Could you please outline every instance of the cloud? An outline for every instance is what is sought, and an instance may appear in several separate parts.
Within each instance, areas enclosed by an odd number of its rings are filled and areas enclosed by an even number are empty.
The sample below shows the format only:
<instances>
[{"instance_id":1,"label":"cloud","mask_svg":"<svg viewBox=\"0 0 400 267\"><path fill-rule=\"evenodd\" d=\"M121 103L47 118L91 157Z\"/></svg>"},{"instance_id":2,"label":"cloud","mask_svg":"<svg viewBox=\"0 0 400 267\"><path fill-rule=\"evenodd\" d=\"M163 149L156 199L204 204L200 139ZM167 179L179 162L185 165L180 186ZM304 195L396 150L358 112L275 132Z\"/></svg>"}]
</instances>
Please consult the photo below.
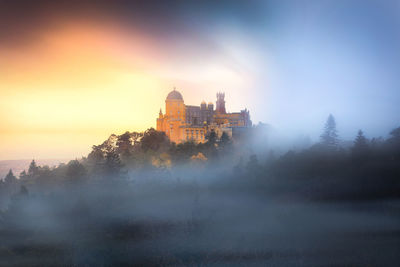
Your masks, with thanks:
<instances>
[{"instance_id":1,"label":"cloud","mask_svg":"<svg viewBox=\"0 0 400 267\"><path fill-rule=\"evenodd\" d=\"M0 44L11 46L28 44L39 39L43 33L55 29L64 23L77 20L92 21L104 21L146 30L158 35L172 35L183 32L192 33L203 27L213 28L217 22L221 20L225 23L229 21L254 21L260 13L258 1L252 1L252 4L227 1L164 1L160 0L154 1L135 1L119 0L107 1L103 0L95 1L82 0L78 1L61 1L40 0L36 1L24 0L2 0L0 4Z\"/></svg>"}]
</instances>

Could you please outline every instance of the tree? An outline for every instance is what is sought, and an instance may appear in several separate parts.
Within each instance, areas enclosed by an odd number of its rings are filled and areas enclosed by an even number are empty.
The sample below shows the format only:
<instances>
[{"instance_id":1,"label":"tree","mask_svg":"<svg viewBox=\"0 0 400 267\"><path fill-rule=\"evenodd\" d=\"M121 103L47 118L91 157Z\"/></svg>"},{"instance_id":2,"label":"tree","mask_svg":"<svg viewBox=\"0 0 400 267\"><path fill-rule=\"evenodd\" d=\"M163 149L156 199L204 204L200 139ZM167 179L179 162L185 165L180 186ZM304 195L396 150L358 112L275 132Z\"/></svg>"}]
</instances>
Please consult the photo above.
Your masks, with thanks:
<instances>
[{"instance_id":1,"label":"tree","mask_svg":"<svg viewBox=\"0 0 400 267\"><path fill-rule=\"evenodd\" d=\"M319 137L321 137L321 144L329 148L337 148L338 144L338 136L336 127L336 123L334 118L332 114L330 114L325 124L323 134Z\"/></svg>"},{"instance_id":2,"label":"tree","mask_svg":"<svg viewBox=\"0 0 400 267\"><path fill-rule=\"evenodd\" d=\"M77 180L81 180L86 176L87 172L85 167L77 160L72 160L68 163L66 173L67 178L77 181Z\"/></svg>"},{"instance_id":3,"label":"tree","mask_svg":"<svg viewBox=\"0 0 400 267\"><path fill-rule=\"evenodd\" d=\"M39 168L36 163L35 160L32 160L29 167L28 171L28 175L31 177L32 177L38 174L39 170Z\"/></svg>"},{"instance_id":4,"label":"tree","mask_svg":"<svg viewBox=\"0 0 400 267\"><path fill-rule=\"evenodd\" d=\"M352 150L353 155L358 157L361 156L365 156L367 153L369 148L368 143L368 141L361 130L359 130L355 140L354 143Z\"/></svg>"},{"instance_id":5,"label":"tree","mask_svg":"<svg viewBox=\"0 0 400 267\"><path fill-rule=\"evenodd\" d=\"M124 158L129 158L130 155L133 148L131 137L131 135L129 132L125 132L125 133L119 136L118 135L117 146L117 153L123 157Z\"/></svg>"},{"instance_id":6,"label":"tree","mask_svg":"<svg viewBox=\"0 0 400 267\"><path fill-rule=\"evenodd\" d=\"M25 180L28 176L25 170L23 170L19 175L20 180Z\"/></svg>"},{"instance_id":7,"label":"tree","mask_svg":"<svg viewBox=\"0 0 400 267\"><path fill-rule=\"evenodd\" d=\"M180 162L185 162L189 160L191 156L197 153L198 153L197 145L192 141L187 142L181 143L175 146L171 146L170 153L173 157L175 161Z\"/></svg>"},{"instance_id":8,"label":"tree","mask_svg":"<svg viewBox=\"0 0 400 267\"><path fill-rule=\"evenodd\" d=\"M228 147L232 143L230 138L228 134L225 132L223 132L221 136L220 141L219 143L222 148Z\"/></svg>"},{"instance_id":9,"label":"tree","mask_svg":"<svg viewBox=\"0 0 400 267\"><path fill-rule=\"evenodd\" d=\"M157 131L153 128L149 128L151 129L146 130L141 140L141 147L143 151L153 150L154 151L160 151L168 149L170 143L168 138L165 133L160 131Z\"/></svg>"},{"instance_id":10,"label":"tree","mask_svg":"<svg viewBox=\"0 0 400 267\"><path fill-rule=\"evenodd\" d=\"M398 140L399 142L400 140L400 127L394 129L390 132L391 138Z\"/></svg>"},{"instance_id":11,"label":"tree","mask_svg":"<svg viewBox=\"0 0 400 267\"><path fill-rule=\"evenodd\" d=\"M14 175L11 169L10 169L7 175L5 176L4 181L7 184L14 184L17 180L17 179Z\"/></svg>"},{"instance_id":12,"label":"tree","mask_svg":"<svg viewBox=\"0 0 400 267\"><path fill-rule=\"evenodd\" d=\"M214 130L211 130L207 136L206 135L207 144L210 145L214 146L216 142L217 138L217 136Z\"/></svg>"},{"instance_id":13,"label":"tree","mask_svg":"<svg viewBox=\"0 0 400 267\"><path fill-rule=\"evenodd\" d=\"M89 153L88 158L89 162L95 164L104 160L104 154L102 150L102 146L100 145L97 146L95 145L92 146L92 151Z\"/></svg>"},{"instance_id":14,"label":"tree","mask_svg":"<svg viewBox=\"0 0 400 267\"><path fill-rule=\"evenodd\" d=\"M400 127L394 129L390 132L390 136L388 140L387 141L387 146L388 146L387 150L391 153L393 157L400 160Z\"/></svg>"},{"instance_id":15,"label":"tree","mask_svg":"<svg viewBox=\"0 0 400 267\"><path fill-rule=\"evenodd\" d=\"M394 147L398 149L399 147L400 149L400 127L394 129L390 132L390 136L388 140L389 144Z\"/></svg>"},{"instance_id":16,"label":"tree","mask_svg":"<svg viewBox=\"0 0 400 267\"><path fill-rule=\"evenodd\" d=\"M215 161L218 157L218 150L216 146L217 139L217 135L214 130L212 130L207 134L206 138L207 142L203 144L205 145L200 144L199 147L201 148L201 152L204 152L205 156L209 159L210 159L210 162L215 162Z\"/></svg>"},{"instance_id":17,"label":"tree","mask_svg":"<svg viewBox=\"0 0 400 267\"><path fill-rule=\"evenodd\" d=\"M120 159L119 155L114 151L111 151L106 153L106 156L104 164L104 174L110 176L117 177L121 175L121 171L123 166Z\"/></svg>"}]
</instances>

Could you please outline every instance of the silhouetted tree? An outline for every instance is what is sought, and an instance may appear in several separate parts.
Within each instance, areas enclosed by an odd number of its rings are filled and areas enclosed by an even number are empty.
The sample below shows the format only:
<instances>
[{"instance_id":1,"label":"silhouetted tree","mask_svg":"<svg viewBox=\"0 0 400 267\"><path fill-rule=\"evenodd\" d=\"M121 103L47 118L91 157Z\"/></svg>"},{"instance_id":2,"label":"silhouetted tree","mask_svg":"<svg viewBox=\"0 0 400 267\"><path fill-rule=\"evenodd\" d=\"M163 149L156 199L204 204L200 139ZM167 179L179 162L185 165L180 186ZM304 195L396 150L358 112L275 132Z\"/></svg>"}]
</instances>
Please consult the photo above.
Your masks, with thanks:
<instances>
[{"instance_id":1,"label":"silhouetted tree","mask_svg":"<svg viewBox=\"0 0 400 267\"><path fill-rule=\"evenodd\" d=\"M181 163L186 162L190 160L191 156L195 155L198 152L196 144L192 141L187 142L181 143L177 145L171 146L171 148L169 151L170 154L172 154L174 160L177 162Z\"/></svg>"},{"instance_id":2,"label":"silhouetted tree","mask_svg":"<svg viewBox=\"0 0 400 267\"><path fill-rule=\"evenodd\" d=\"M87 174L86 168L77 160L71 160L67 165L66 175L68 179L76 181L79 181L83 179Z\"/></svg>"},{"instance_id":3,"label":"silhouetted tree","mask_svg":"<svg viewBox=\"0 0 400 267\"><path fill-rule=\"evenodd\" d=\"M400 127L394 129L390 132L390 136L388 140L387 139L388 149L392 154L395 158L400 159Z\"/></svg>"},{"instance_id":4,"label":"silhouetted tree","mask_svg":"<svg viewBox=\"0 0 400 267\"><path fill-rule=\"evenodd\" d=\"M211 145L215 145L215 144L217 140L217 136L214 130L212 130L207 134L206 138L207 142L207 144Z\"/></svg>"},{"instance_id":5,"label":"silhouetted tree","mask_svg":"<svg viewBox=\"0 0 400 267\"><path fill-rule=\"evenodd\" d=\"M10 169L7 175L5 176L3 186L4 184L4 191L8 192L7 193L7 195L11 195L17 192L18 186L18 181L16 177L14 175L11 169Z\"/></svg>"},{"instance_id":6,"label":"silhouetted tree","mask_svg":"<svg viewBox=\"0 0 400 267\"><path fill-rule=\"evenodd\" d=\"M89 153L88 158L89 162L94 163L102 162L104 159L104 152L102 150L102 146L100 145L97 146L95 145L92 146L92 151Z\"/></svg>"},{"instance_id":7,"label":"silhouetted tree","mask_svg":"<svg viewBox=\"0 0 400 267\"><path fill-rule=\"evenodd\" d=\"M129 158L129 157L131 154L133 147L133 145L131 141L131 136L129 132L125 132L125 133L119 136L118 135L117 146L117 153L123 158Z\"/></svg>"},{"instance_id":8,"label":"silhouetted tree","mask_svg":"<svg viewBox=\"0 0 400 267\"><path fill-rule=\"evenodd\" d=\"M390 139L395 140L398 142L400 142L400 127L393 129L390 133L391 136Z\"/></svg>"},{"instance_id":9,"label":"silhouetted tree","mask_svg":"<svg viewBox=\"0 0 400 267\"><path fill-rule=\"evenodd\" d=\"M321 137L321 144L327 147L332 148L337 148L338 144L338 136L336 127L336 123L334 118L332 114L330 114L325 124L323 134L319 137Z\"/></svg>"},{"instance_id":10,"label":"silhouetted tree","mask_svg":"<svg viewBox=\"0 0 400 267\"><path fill-rule=\"evenodd\" d=\"M28 172L28 176L33 177L37 175L39 171L39 168L36 163L35 160L32 160L29 167Z\"/></svg>"},{"instance_id":11,"label":"silhouetted tree","mask_svg":"<svg viewBox=\"0 0 400 267\"><path fill-rule=\"evenodd\" d=\"M117 177L121 175L122 168L123 166L120 159L119 155L114 151L109 151L111 152L107 152L106 155L104 165L104 174L108 176Z\"/></svg>"},{"instance_id":12,"label":"silhouetted tree","mask_svg":"<svg viewBox=\"0 0 400 267\"><path fill-rule=\"evenodd\" d=\"M222 134L220 140L219 145L223 151L224 150L226 153L226 150L229 150L230 146L231 148L232 142L229 136L226 132L222 132L224 133Z\"/></svg>"},{"instance_id":13,"label":"silhouetted tree","mask_svg":"<svg viewBox=\"0 0 400 267\"><path fill-rule=\"evenodd\" d=\"M22 180L22 181L27 179L28 176L25 170L23 170L19 175L20 180Z\"/></svg>"},{"instance_id":14,"label":"silhouetted tree","mask_svg":"<svg viewBox=\"0 0 400 267\"><path fill-rule=\"evenodd\" d=\"M206 143L202 144L199 145L199 146L202 151L201 151L207 158L211 160L210 162L215 162L218 156L218 151L216 146L217 140L217 136L214 130L211 130L206 136Z\"/></svg>"},{"instance_id":15,"label":"silhouetted tree","mask_svg":"<svg viewBox=\"0 0 400 267\"><path fill-rule=\"evenodd\" d=\"M358 157L358 158L361 157L366 156L367 153L369 149L368 142L363 133L362 130L359 130L355 140L354 143L354 147L353 145L352 152L353 156Z\"/></svg>"},{"instance_id":16,"label":"silhouetted tree","mask_svg":"<svg viewBox=\"0 0 400 267\"><path fill-rule=\"evenodd\" d=\"M157 131L153 128L149 128L151 129L146 130L141 140L141 147L143 151L153 150L154 151L160 151L167 150L169 146L170 143L168 138L165 133L160 131Z\"/></svg>"},{"instance_id":17,"label":"silhouetted tree","mask_svg":"<svg viewBox=\"0 0 400 267\"><path fill-rule=\"evenodd\" d=\"M395 129L394 128L391 132L390 130L390 136L388 140L387 141L389 145L393 148L397 150L400 150L400 127L399 127Z\"/></svg>"},{"instance_id":18,"label":"silhouetted tree","mask_svg":"<svg viewBox=\"0 0 400 267\"><path fill-rule=\"evenodd\" d=\"M11 169L10 169L7 175L5 176L4 181L7 184L13 184L17 182L17 179L14 175Z\"/></svg>"}]
</instances>

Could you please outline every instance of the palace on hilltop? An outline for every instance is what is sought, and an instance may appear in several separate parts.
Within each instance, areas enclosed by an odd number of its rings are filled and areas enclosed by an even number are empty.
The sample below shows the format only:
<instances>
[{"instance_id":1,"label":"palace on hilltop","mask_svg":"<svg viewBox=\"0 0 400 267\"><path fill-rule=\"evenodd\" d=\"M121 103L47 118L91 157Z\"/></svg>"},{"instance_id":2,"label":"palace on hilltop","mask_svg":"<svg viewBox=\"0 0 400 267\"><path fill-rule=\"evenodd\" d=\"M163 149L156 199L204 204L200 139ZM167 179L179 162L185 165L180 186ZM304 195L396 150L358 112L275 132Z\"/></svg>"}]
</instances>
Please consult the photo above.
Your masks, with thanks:
<instances>
[{"instance_id":1,"label":"palace on hilltop","mask_svg":"<svg viewBox=\"0 0 400 267\"><path fill-rule=\"evenodd\" d=\"M252 126L249 111L245 109L239 112L227 113L225 107L225 93L217 93L216 109L210 101L207 105L204 100L199 106L185 105L181 93L174 89L168 95L165 101L166 105L164 115L161 110L157 119L157 130L165 132L171 141L176 143L180 143L188 141L193 141L197 143L206 142L206 137L209 132L214 131L219 138L225 131L231 138L235 137L235 133L239 133L240 131Z\"/></svg>"}]
</instances>

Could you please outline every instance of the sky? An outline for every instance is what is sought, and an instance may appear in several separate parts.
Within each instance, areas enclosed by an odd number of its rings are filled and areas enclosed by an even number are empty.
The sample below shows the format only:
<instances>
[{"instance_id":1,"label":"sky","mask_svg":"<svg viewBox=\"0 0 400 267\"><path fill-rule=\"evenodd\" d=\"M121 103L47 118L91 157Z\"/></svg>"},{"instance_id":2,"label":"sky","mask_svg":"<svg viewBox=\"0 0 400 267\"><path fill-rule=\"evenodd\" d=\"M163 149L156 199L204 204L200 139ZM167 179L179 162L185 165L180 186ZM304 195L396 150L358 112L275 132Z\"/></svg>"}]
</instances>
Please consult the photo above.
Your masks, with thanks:
<instances>
[{"instance_id":1,"label":"sky","mask_svg":"<svg viewBox=\"0 0 400 267\"><path fill-rule=\"evenodd\" d=\"M288 138L304 135L317 142L327 116L331 113L335 116L340 137L345 140L352 140L359 129L363 129L367 137L386 136L391 129L400 126L400 82L400 1L330 1L326 0L232 1L62 1L0 0L0 159L78 158L87 155L92 145L100 143L113 133L120 134L126 131L142 131L155 125L160 107L164 110L166 95L175 87L183 94L185 104L199 105L202 100L215 102L215 93L225 91L227 111L237 111L249 108L253 123L266 122Z\"/></svg>"}]
</instances>

